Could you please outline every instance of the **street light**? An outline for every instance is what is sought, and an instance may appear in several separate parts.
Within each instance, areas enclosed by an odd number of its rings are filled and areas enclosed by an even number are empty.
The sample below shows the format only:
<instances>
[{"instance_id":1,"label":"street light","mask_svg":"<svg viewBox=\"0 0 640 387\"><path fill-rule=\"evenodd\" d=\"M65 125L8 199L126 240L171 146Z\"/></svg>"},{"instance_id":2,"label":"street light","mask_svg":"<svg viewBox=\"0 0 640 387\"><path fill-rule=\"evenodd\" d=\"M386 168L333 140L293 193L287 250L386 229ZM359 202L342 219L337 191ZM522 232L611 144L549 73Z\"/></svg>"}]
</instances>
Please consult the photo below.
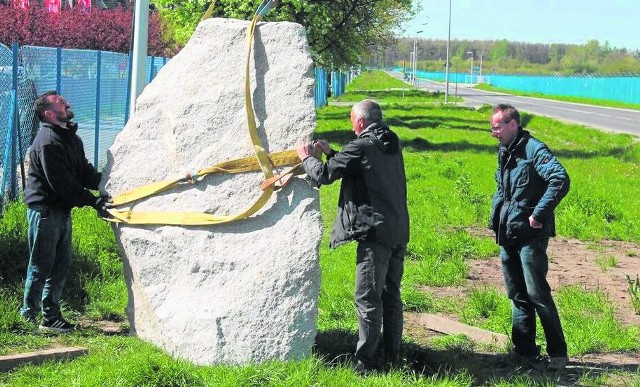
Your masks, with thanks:
<instances>
[{"instance_id":1,"label":"street light","mask_svg":"<svg viewBox=\"0 0 640 387\"><path fill-rule=\"evenodd\" d=\"M466 53L471 55L470 78L470 83L473 84L473 67L474 53L473 51L469 51Z\"/></svg>"},{"instance_id":2,"label":"street light","mask_svg":"<svg viewBox=\"0 0 640 387\"><path fill-rule=\"evenodd\" d=\"M445 68L446 66L445 75L445 104L449 103L448 102L449 88L449 69L450 65L449 58L450 47L451 17L451 0L449 0L449 9L448 32L448 36L446 50L446 61Z\"/></svg>"},{"instance_id":3,"label":"street light","mask_svg":"<svg viewBox=\"0 0 640 387\"><path fill-rule=\"evenodd\" d=\"M417 63L417 34L419 34L423 32L423 30L421 30L416 32L416 36L414 36L413 56L412 67L412 82L415 86L416 81Z\"/></svg>"}]
</instances>

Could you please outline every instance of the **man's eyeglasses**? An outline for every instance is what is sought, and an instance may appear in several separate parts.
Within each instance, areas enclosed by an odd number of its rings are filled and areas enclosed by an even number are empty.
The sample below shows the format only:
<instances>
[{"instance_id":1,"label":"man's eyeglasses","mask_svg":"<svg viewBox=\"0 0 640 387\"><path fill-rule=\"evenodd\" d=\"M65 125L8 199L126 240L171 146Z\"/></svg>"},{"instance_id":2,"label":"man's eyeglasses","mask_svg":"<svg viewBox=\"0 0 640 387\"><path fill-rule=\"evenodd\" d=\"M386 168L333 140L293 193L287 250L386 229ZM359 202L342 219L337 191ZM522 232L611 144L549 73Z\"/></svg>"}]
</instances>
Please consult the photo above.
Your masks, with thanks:
<instances>
[{"instance_id":1,"label":"man's eyeglasses","mask_svg":"<svg viewBox=\"0 0 640 387\"><path fill-rule=\"evenodd\" d=\"M496 132L500 132L504 126L511 122L511 120L508 121L499 123L497 126L495 126L491 127L491 131L495 133Z\"/></svg>"}]
</instances>

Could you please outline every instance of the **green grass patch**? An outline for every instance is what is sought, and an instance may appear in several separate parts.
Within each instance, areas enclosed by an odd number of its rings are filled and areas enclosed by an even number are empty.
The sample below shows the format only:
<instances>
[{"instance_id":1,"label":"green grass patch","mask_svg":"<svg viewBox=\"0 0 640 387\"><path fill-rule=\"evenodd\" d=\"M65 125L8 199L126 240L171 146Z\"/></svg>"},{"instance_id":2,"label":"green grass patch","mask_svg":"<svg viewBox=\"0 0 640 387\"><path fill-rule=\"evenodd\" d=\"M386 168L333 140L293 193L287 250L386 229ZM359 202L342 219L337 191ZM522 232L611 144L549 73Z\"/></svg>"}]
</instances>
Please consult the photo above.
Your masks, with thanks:
<instances>
[{"instance_id":1,"label":"green grass patch","mask_svg":"<svg viewBox=\"0 0 640 387\"><path fill-rule=\"evenodd\" d=\"M416 88L412 85L402 80L390 76L382 71L374 71L368 70L363 73L346 86L345 93L333 99L342 102L356 102L366 99L372 99L377 101L383 105L390 103L408 103L412 106L427 104L436 104L440 105L444 103L445 95L443 92L427 92ZM454 98L450 96L452 102L463 100L460 98Z\"/></svg>"}]
</instances>

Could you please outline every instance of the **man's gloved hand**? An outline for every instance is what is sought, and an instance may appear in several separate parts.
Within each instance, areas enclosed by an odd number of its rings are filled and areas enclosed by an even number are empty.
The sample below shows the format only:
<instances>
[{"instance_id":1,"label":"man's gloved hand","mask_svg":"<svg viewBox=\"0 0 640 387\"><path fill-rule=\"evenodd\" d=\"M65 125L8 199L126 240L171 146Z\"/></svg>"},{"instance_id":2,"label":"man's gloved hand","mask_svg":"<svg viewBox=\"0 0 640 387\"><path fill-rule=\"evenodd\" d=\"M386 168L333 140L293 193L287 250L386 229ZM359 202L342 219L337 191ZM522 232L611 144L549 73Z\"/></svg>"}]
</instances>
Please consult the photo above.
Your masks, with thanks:
<instances>
[{"instance_id":1,"label":"man's gloved hand","mask_svg":"<svg viewBox=\"0 0 640 387\"><path fill-rule=\"evenodd\" d=\"M98 214L101 218L105 218L110 219L114 217L107 211L111 207L112 199L110 195L102 195L97 198L93 206L96 210Z\"/></svg>"}]
</instances>

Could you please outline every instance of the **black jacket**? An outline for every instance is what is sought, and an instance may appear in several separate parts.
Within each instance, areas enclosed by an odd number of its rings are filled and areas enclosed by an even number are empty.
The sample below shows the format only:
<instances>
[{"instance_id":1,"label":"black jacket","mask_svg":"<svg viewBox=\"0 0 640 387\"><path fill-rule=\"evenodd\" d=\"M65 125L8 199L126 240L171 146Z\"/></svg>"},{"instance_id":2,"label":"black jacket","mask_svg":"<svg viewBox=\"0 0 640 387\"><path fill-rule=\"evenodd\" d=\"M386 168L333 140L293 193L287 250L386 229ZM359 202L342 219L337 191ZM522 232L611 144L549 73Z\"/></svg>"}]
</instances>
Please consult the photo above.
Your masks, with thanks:
<instances>
[{"instance_id":1,"label":"black jacket","mask_svg":"<svg viewBox=\"0 0 640 387\"><path fill-rule=\"evenodd\" d=\"M98 185L101 179L101 175L86 158L82 141L76 134L77 128L77 123L68 123L68 129L48 123L41 123L40 128L29 151L29 166L25 196L25 202L29 205L39 204L69 210L73 207L78 207L95 204L97 198L88 189L98 189Z\"/></svg>"},{"instance_id":2,"label":"black jacket","mask_svg":"<svg viewBox=\"0 0 640 387\"><path fill-rule=\"evenodd\" d=\"M492 210L490 226L496 234L496 242L500 245L507 245L528 240L539 237L553 237L556 232L554 211L556 207L569 191L570 179L566 170L546 145L530 135L528 131L520 129L518 136L511 146L500 146L498 157L498 167L496 171L497 190L492 201ZM531 215L544 226L539 229L531 228L528 219Z\"/></svg>"},{"instance_id":3,"label":"black jacket","mask_svg":"<svg viewBox=\"0 0 640 387\"><path fill-rule=\"evenodd\" d=\"M306 158L302 163L306 172L318 185L326 185L342 178L337 214L331 235L330 246L335 247L352 240L375 242L391 247L407 243L409 239L409 217L407 207L407 192L403 156L397 135L382 123L374 123L368 127L355 139L350 142L339 152L330 154L325 164L313 157Z\"/></svg>"}]
</instances>

